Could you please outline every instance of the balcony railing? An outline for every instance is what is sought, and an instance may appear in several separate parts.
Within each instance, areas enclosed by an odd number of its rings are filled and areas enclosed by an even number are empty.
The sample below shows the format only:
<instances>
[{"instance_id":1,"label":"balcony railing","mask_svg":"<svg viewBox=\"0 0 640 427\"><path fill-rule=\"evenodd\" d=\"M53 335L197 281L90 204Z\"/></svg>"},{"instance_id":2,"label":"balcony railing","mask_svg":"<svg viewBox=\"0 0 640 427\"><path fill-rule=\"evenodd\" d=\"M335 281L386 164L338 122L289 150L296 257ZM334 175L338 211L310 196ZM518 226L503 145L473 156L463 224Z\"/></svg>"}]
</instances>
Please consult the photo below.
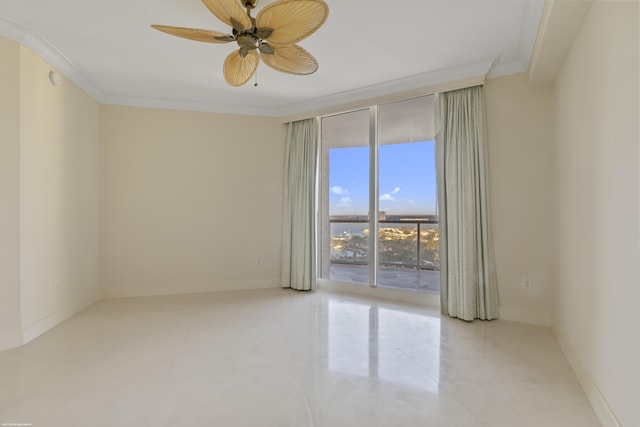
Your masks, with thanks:
<instances>
[{"instance_id":1,"label":"balcony railing","mask_svg":"<svg viewBox=\"0 0 640 427\"><path fill-rule=\"evenodd\" d=\"M437 219L427 219L403 218L388 218L379 220L378 238L379 244L379 265L390 268L395 267L439 271L439 254L438 250L439 236L438 223ZM364 265L368 264L368 220L352 218L331 218L329 222L331 231L331 251L330 264L341 264ZM343 230L336 228L341 226Z\"/></svg>"}]
</instances>

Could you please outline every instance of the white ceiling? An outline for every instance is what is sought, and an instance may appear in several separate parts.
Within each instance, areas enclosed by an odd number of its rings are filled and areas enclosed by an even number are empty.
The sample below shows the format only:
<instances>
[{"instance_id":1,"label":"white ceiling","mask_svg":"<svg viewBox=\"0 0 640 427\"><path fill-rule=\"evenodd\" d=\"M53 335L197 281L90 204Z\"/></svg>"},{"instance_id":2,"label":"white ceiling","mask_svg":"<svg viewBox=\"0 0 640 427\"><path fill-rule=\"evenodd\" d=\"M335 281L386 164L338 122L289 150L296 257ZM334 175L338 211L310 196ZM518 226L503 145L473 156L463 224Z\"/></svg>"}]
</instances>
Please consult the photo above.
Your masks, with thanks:
<instances>
[{"instance_id":1,"label":"white ceiling","mask_svg":"<svg viewBox=\"0 0 640 427\"><path fill-rule=\"evenodd\" d=\"M320 69L311 76L296 76L279 73L263 65L258 69L259 86L255 88L251 82L240 88L228 87L222 76L223 61L234 45L202 43L173 37L151 29L151 23L229 31L199 0L1 0L0 5L0 34L22 42L101 102L115 104L191 109L207 111L283 116L357 96L427 86L435 76L476 77L478 69L490 69L493 76L525 71L528 66L543 7L543 0L370 0L357 2L352 0L327 0L330 8L329 18L321 30L299 43L319 60ZM274 0L259 0L257 10Z\"/></svg>"}]
</instances>

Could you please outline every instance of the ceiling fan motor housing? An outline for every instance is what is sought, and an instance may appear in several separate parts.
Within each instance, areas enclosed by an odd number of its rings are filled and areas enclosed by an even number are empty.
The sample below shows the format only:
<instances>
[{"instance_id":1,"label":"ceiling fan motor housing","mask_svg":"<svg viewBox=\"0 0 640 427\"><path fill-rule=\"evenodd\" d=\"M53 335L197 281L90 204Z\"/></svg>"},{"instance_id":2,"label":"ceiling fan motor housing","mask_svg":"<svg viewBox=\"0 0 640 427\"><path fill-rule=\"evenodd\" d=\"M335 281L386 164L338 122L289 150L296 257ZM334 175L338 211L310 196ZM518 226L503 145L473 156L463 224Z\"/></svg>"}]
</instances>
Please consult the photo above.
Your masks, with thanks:
<instances>
[{"instance_id":1,"label":"ceiling fan motor housing","mask_svg":"<svg viewBox=\"0 0 640 427\"><path fill-rule=\"evenodd\" d=\"M252 50L257 49L260 44L260 39L254 35L250 33L244 33L239 35L237 38L238 45L242 48L248 50Z\"/></svg>"}]
</instances>

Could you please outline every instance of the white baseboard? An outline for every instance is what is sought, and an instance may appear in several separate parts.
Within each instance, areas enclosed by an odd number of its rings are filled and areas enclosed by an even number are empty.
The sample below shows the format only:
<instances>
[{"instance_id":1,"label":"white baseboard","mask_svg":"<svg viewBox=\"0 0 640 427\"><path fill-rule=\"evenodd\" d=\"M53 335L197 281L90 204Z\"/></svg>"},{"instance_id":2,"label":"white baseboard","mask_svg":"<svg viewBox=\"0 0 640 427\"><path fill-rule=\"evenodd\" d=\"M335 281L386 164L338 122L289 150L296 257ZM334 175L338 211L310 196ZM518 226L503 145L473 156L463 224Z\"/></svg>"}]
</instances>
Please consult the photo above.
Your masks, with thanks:
<instances>
[{"instance_id":1,"label":"white baseboard","mask_svg":"<svg viewBox=\"0 0 640 427\"><path fill-rule=\"evenodd\" d=\"M318 285L319 289L331 292L341 292L356 295L375 298L380 298L394 301L424 305L434 308L440 308L440 295L380 287L372 287L364 285L339 282L323 279L318 279ZM551 327L551 317L550 313L504 307L500 307L500 319L510 321L547 327Z\"/></svg>"},{"instance_id":2,"label":"white baseboard","mask_svg":"<svg viewBox=\"0 0 640 427\"><path fill-rule=\"evenodd\" d=\"M96 297L95 299L79 307L68 309L63 311L61 310L57 311L30 325L22 329L22 339L20 344L26 344L55 327L66 320L90 306L99 301Z\"/></svg>"},{"instance_id":3,"label":"white baseboard","mask_svg":"<svg viewBox=\"0 0 640 427\"><path fill-rule=\"evenodd\" d=\"M55 312L34 323L30 325L23 329L22 333L23 337L23 344L26 344L54 327L60 323L59 317Z\"/></svg>"},{"instance_id":4,"label":"white baseboard","mask_svg":"<svg viewBox=\"0 0 640 427\"><path fill-rule=\"evenodd\" d=\"M17 347L23 344L23 337L21 331L18 329L12 330L4 332L0 334L0 352L13 348Z\"/></svg>"},{"instance_id":5,"label":"white baseboard","mask_svg":"<svg viewBox=\"0 0 640 427\"><path fill-rule=\"evenodd\" d=\"M103 299L111 299L137 297L190 294L216 292L240 290L252 290L274 288L280 288L280 279L274 279L272 280L224 281L209 283L177 284L153 286L111 287L105 287L103 290Z\"/></svg>"},{"instance_id":6,"label":"white baseboard","mask_svg":"<svg viewBox=\"0 0 640 427\"><path fill-rule=\"evenodd\" d=\"M551 327L551 314L549 313L517 308L512 308L500 306L499 311L499 318L503 320L529 324L540 326Z\"/></svg>"},{"instance_id":7,"label":"white baseboard","mask_svg":"<svg viewBox=\"0 0 640 427\"><path fill-rule=\"evenodd\" d=\"M570 342L556 327L552 327L553 331L560 346L579 381L592 407L603 427L621 427L621 426L593 379L590 373L586 367Z\"/></svg>"}]
</instances>

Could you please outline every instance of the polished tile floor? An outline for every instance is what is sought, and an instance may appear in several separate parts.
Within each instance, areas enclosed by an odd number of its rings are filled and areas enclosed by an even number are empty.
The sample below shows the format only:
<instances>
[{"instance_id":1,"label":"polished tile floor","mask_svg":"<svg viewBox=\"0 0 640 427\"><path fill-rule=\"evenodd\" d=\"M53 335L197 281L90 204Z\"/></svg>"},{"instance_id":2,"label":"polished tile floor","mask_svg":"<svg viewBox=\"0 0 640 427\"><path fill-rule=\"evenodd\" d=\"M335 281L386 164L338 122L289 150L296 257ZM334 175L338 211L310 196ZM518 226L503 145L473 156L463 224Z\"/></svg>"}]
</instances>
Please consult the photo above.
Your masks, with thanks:
<instances>
[{"instance_id":1,"label":"polished tile floor","mask_svg":"<svg viewBox=\"0 0 640 427\"><path fill-rule=\"evenodd\" d=\"M321 292L305 293L283 290L268 290L179 296L101 301L25 346L0 353L0 423L22 423L37 426L324 426L575 427L599 426L593 412L549 329L502 321L468 323L443 317L431 309Z\"/></svg>"}]
</instances>

